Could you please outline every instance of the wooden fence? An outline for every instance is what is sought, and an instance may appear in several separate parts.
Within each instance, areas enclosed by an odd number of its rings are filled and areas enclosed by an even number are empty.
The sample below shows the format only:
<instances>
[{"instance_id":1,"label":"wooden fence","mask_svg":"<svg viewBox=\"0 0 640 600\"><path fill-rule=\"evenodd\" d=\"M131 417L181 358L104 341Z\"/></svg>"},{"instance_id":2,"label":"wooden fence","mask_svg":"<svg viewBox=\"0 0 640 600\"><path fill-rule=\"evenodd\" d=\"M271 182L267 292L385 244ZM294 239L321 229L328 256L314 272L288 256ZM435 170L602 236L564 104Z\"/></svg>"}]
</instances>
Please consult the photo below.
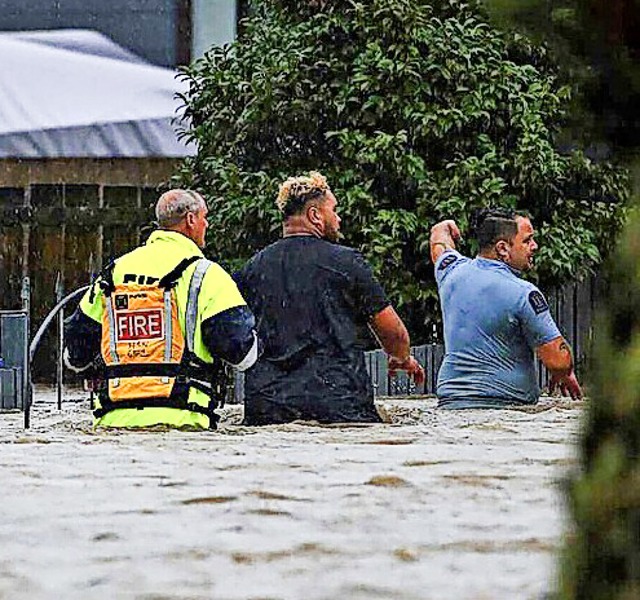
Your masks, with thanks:
<instances>
[{"instance_id":1,"label":"wooden fence","mask_svg":"<svg viewBox=\"0 0 640 600\"><path fill-rule=\"evenodd\" d=\"M21 305L20 291L24 277L29 277L31 284L31 336L56 302L56 282L60 279L62 290L68 293L87 283L110 259L134 248L154 228L150 225L157 196L155 189L132 186L80 185L57 184L53 185L32 185L22 188L0 187L0 309L18 309ZM44 337L41 350L36 355L32 369L35 381L51 381L55 376L56 336L53 328Z\"/></svg>"}]
</instances>

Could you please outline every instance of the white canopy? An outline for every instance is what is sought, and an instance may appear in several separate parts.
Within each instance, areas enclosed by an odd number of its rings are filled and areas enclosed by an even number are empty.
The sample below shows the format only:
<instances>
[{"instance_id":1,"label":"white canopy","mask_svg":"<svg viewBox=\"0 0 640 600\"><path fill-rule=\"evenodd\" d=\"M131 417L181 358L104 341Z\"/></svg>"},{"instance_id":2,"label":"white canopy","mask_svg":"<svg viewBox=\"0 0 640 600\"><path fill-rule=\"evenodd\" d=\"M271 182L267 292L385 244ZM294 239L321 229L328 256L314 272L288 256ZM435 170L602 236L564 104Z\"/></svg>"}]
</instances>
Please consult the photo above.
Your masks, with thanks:
<instances>
[{"instance_id":1,"label":"white canopy","mask_svg":"<svg viewBox=\"0 0 640 600\"><path fill-rule=\"evenodd\" d=\"M100 33L83 30L62 30L58 31L19 33L0 33L0 158L108 157L179 157L195 154L195 147L188 147L176 137L174 120L181 101L174 96L184 88L173 70L154 66L117 45Z\"/></svg>"}]
</instances>

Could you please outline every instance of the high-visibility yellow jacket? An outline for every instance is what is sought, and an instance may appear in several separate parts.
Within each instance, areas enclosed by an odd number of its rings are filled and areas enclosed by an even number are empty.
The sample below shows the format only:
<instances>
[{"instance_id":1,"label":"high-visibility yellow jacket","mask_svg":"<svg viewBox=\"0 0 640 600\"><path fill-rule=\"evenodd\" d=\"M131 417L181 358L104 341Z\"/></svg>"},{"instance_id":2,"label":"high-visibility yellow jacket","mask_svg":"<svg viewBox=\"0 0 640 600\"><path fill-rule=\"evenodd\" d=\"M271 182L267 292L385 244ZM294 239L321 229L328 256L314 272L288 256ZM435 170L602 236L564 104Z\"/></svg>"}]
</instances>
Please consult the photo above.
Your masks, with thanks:
<instances>
[{"instance_id":1,"label":"high-visibility yellow jacket","mask_svg":"<svg viewBox=\"0 0 640 600\"><path fill-rule=\"evenodd\" d=\"M218 265L205 261L202 252L192 240L178 232L158 230L153 233L145 244L118 259L110 273L115 290L111 295L104 281L94 283L81 300L79 309L88 317L103 326L102 354L108 365L113 363L113 353L110 349L110 341L118 340L119 365L126 365L128 356L136 354L135 342L128 345L128 350L123 353L122 349L130 332L147 339L159 336L160 322L173 321L173 337L169 342L175 346L181 336L186 339L188 320L193 323L192 353L201 361L211 364L214 360L202 340L201 322L231 308L246 305L231 276ZM114 408L96 418L95 425L110 427L147 427L158 425L186 428L209 428L209 416L190 410L146 405L142 411L137 408ZM141 291L149 290L184 260L193 257L193 261L182 272L172 289L173 317L158 310L147 310L144 305L136 306L136 296L145 296ZM142 390L145 378L139 377L109 382L109 397L135 398L135 386L139 384ZM190 387L187 401L204 408L208 407L210 398L200 390ZM194 273L199 271L202 278L195 302L187 317L188 299ZM155 389L161 390L162 386L157 376ZM129 308L128 312L117 313L117 308ZM123 298L130 303L128 307L121 302ZM98 415L105 408L98 405ZM109 337L115 331L119 332L117 336ZM180 330L176 335L176 322Z\"/></svg>"}]
</instances>

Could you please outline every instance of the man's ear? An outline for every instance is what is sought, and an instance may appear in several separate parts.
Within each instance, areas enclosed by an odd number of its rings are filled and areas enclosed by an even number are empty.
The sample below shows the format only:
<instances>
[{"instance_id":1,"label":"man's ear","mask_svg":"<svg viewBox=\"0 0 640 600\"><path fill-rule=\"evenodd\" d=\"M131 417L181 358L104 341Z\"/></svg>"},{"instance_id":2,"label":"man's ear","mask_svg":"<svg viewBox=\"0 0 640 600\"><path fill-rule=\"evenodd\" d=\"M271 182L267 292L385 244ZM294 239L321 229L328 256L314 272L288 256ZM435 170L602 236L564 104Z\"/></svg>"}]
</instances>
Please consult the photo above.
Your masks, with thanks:
<instances>
[{"instance_id":1,"label":"man's ear","mask_svg":"<svg viewBox=\"0 0 640 600\"><path fill-rule=\"evenodd\" d=\"M306 211L308 220L314 225L319 226L323 224L323 219L319 209L315 204L310 204Z\"/></svg>"},{"instance_id":2,"label":"man's ear","mask_svg":"<svg viewBox=\"0 0 640 600\"><path fill-rule=\"evenodd\" d=\"M508 259L509 255L509 244L504 240L499 240L495 245L496 255L501 259Z\"/></svg>"}]
</instances>

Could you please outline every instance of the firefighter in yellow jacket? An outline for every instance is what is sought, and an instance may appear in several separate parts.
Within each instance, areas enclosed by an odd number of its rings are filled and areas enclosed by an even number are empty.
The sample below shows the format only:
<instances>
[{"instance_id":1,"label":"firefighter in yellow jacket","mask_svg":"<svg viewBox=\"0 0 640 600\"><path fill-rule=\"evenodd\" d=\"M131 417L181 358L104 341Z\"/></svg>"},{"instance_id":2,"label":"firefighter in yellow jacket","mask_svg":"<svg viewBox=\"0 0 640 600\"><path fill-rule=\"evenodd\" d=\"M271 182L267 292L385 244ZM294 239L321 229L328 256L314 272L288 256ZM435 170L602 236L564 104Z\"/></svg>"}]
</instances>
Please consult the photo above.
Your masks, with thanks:
<instances>
[{"instance_id":1,"label":"firefighter in yellow jacket","mask_svg":"<svg viewBox=\"0 0 640 600\"><path fill-rule=\"evenodd\" d=\"M94 368L98 362L103 381L94 413L96 426L133 428L160 425L203 429L215 427L218 417L214 411L220 400L217 379L221 360L242 371L254 364L259 353L254 318L231 277L218 265L205 259L202 253L208 224L206 203L198 193L187 190L172 190L159 197L155 212L160 229L153 232L146 243L118 259L104 271L83 297L78 308L65 324L65 360L68 367L80 372Z\"/></svg>"}]
</instances>

